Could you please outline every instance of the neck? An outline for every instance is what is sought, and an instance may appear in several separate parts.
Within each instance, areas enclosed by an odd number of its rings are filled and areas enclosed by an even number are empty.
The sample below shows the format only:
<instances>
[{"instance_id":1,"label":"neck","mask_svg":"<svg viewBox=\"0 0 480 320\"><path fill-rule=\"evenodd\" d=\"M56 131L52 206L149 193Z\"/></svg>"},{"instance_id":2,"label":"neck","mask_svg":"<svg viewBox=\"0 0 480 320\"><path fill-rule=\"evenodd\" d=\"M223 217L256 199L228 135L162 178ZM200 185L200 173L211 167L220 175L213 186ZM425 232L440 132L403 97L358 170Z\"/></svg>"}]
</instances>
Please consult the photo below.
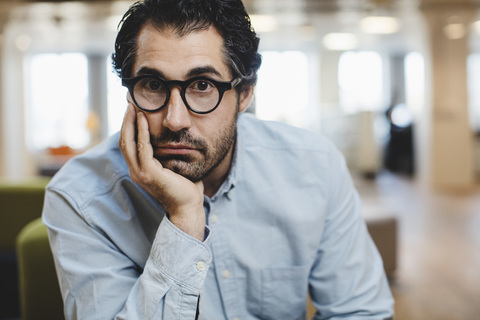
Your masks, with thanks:
<instances>
[{"instance_id":1,"label":"neck","mask_svg":"<svg viewBox=\"0 0 480 320\"><path fill-rule=\"evenodd\" d=\"M225 157L216 168L203 179L204 187L204 194L209 197L213 197L223 183L227 177L230 170L231 165L233 156L234 144L233 144Z\"/></svg>"}]
</instances>

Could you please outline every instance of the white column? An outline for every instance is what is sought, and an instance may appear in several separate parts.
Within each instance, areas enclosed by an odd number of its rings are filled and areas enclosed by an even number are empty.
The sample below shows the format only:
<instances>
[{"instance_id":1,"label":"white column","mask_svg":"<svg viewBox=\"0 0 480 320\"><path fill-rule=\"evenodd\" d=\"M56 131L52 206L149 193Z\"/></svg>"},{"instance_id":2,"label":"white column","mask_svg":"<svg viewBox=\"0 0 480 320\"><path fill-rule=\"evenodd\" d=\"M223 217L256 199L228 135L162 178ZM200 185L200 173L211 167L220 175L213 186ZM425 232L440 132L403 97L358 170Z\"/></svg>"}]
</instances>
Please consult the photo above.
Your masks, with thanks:
<instances>
[{"instance_id":1,"label":"white column","mask_svg":"<svg viewBox=\"0 0 480 320\"><path fill-rule=\"evenodd\" d=\"M36 174L35 166L30 153L26 150L25 143L24 98L23 91L24 84L23 73L23 57L21 53L15 46L15 36L11 31L8 24L10 12L20 3L12 1L5 3L0 1L0 32L1 36L0 47L0 158L0 176L14 179L18 179Z\"/></svg>"},{"instance_id":2,"label":"white column","mask_svg":"<svg viewBox=\"0 0 480 320\"><path fill-rule=\"evenodd\" d=\"M429 1L422 6L422 11L428 24L429 30L431 60L430 73L431 91L431 104L430 153L430 175L433 185L437 187L452 189L461 189L468 188L473 185L475 179L474 160L474 138L472 130L469 124L467 81L468 36L470 22L476 12L476 7L467 3L449 5L444 2L437 2ZM449 30L444 28L449 24L457 24Z\"/></svg>"}]
</instances>

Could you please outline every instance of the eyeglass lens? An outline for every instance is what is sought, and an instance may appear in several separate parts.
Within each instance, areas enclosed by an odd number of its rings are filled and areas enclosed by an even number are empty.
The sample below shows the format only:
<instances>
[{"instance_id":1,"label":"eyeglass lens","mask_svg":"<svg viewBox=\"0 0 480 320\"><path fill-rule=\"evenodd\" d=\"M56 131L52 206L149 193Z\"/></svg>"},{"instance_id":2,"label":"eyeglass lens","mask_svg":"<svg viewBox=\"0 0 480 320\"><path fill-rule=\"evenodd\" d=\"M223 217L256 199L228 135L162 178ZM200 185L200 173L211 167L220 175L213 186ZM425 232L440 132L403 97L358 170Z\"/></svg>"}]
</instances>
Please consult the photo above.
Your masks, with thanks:
<instances>
[{"instance_id":1,"label":"eyeglass lens","mask_svg":"<svg viewBox=\"0 0 480 320\"><path fill-rule=\"evenodd\" d=\"M191 83L185 88L183 88L185 100L190 108L196 111L205 112L215 108L219 101L219 92L216 86L211 82L206 79L198 79ZM154 110L164 105L169 97L169 89L165 83L157 78L152 78L148 77L136 82L134 89L134 96L138 105L143 108L149 110Z\"/></svg>"}]
</instances>

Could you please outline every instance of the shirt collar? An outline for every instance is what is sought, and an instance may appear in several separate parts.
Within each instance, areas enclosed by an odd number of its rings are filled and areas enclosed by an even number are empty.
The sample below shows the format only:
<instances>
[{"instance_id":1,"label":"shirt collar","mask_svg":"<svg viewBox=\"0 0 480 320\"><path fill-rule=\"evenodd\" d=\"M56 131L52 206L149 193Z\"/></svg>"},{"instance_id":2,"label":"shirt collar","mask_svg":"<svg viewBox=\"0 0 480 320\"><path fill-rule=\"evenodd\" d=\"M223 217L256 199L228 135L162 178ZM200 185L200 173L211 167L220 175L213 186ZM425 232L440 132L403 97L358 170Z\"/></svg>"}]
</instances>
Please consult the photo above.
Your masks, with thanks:
<instances>
[{"instance_id":1,"label":"shirt collar","mask_svg":"<svg viewBox=\"0 0 480 320\"><path fill-rule=\"evenodd\" d=\"M243 140L239 133L237 127L237 131L232 159L232 161L229 172L225 180L219 189L216 193L211 199L214 200L220 196L224 194L230 201L229 194L235 187L237 179L237 171L239 160L242 154L241 149L242 151L243 145Z\"/></svg>"}]
</instances>

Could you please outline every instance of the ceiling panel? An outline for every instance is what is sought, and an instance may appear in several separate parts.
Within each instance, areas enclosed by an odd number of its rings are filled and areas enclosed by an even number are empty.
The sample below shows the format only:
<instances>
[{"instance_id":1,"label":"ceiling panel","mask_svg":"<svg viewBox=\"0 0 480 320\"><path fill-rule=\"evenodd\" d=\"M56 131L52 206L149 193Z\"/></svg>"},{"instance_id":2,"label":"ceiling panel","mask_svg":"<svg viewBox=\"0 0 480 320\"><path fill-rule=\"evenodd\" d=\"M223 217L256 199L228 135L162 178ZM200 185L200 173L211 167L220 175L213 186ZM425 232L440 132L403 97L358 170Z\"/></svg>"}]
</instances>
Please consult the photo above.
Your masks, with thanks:
<instances>
[{"instance_id":1,"label":"ceiling panel","mask_svg":"<svg viewBox=\"0 0 480 320\"><path fill-rule=\"evenodd\" d=\"M384 6L395 2L410 1L418 1L416 0L243 0L247 8L258 10L278 11L297 10L305 10L319 12L341 10L362 10L376 5ZM73 2L77 1L82 2L114 2L115 0L48 0L0 0L0 3L11 3L34 2Z\"/></svg>"},{"instance_id":2,"label":"ceiling panel","mask_svg":"<svg viewBox=\"0 0 480 320\"><path fill-rule=\"evenodd\" d=\"M243 0L250 11L267 12L287 12L291 11L300 12L317 13L321 12L344 11L362 11L367 10L375 4L373 0ZM390 2L395 0L376 0L383 2L381 4Z\"/></svg>"}]
</instances>

